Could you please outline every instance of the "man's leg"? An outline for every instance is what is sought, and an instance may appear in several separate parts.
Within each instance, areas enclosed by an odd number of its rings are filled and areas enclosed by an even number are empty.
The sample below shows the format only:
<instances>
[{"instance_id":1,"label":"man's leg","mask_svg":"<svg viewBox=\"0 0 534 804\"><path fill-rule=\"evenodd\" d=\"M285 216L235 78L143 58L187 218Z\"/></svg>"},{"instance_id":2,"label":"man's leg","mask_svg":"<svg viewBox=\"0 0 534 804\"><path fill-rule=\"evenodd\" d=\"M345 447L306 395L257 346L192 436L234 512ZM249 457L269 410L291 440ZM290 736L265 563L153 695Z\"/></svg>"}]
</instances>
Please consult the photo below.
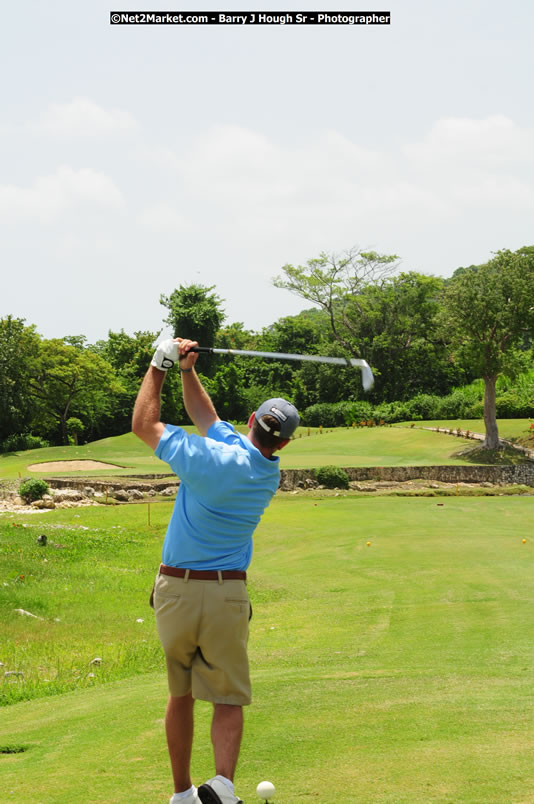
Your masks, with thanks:
<instances>
[{"instance_id":1,"label":"man's leg","mask_svg":"<svg viewBox=\"0 0 534 804\"><path fill-rule=\"evenodd\" d=\"M243 729L243 711L241 706L222 704L214 704L214 710L211 731L211 736L214 752L216 774L223 776L233 781L239 755Z\"/></svg>"},{"instance_id":2,"label":"man's leg","mask_svg":"<svg viewBox=\"0 0 534 804\"><path fill-rule=\"evenodd\" d=\"M176 697L170 696L166 712L165 723L168 747L174 783L175 792L182 792L188 790L192 785L190 773L190 767L193 738L193 715L194 701L190 692L182 697Z\"/></svg>"}]
</instances>

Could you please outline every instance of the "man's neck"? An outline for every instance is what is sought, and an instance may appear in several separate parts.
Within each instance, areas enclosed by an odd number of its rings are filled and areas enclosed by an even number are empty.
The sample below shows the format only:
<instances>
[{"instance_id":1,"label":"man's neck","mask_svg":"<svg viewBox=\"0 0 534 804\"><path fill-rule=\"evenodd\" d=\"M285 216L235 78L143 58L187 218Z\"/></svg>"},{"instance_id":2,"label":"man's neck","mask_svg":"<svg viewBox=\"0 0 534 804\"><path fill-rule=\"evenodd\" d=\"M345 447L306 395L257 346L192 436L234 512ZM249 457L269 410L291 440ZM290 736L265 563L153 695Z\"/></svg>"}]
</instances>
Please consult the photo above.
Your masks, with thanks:
<instances>
[{"instance_id":1,"label":"man's neck","mask_svg":"<svg viewBox=\"0 0 534 804\"><path fill-rule=\"evenodd\" d=\"M263 447L254 439L252 430L249 430L247 436L251 443L260 451L263 456L269 460L273 460L273 455L276 450L270 449Z\"/></svg>"}]
</instances>

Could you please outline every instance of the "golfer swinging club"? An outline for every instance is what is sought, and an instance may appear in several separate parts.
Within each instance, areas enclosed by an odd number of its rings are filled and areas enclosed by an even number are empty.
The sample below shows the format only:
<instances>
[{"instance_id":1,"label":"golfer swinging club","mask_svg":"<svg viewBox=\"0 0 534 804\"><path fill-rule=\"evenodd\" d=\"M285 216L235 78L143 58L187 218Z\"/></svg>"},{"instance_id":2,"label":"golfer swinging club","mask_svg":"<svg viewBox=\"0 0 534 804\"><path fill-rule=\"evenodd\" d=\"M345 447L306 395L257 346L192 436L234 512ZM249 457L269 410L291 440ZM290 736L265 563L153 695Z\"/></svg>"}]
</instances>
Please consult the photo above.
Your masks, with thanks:
<instances>
[{"instance_id":1,"label":"golfer swinging club","mask_svg":"<svg viewBox=\"0 0 534 804\"><path fill-rule=\"evenodd\" d=\"M220 420L194 369L198 354L190 351L198 342L179 338L159 344L141 387L134 408L132 429L180 478L180 486L164 542L162 561L153 592L157 626L166 657L170 695L165 718L167 740L175 790L169 804L243 804L235 794L233 781L243 732L243 707L251 701L247 646L251 610L246 585L246 572L252 556L252 534L280 483L279 460L274 454L288 443L300 421L296 408L284 399L268 399L249 419L247 437L235 432L230 424ZM195 698L214 703L211 731L216 775L197 789L191 782L190 767L193 736L193 710ZM167 369L179 361L185 409L202 436L187 434L182 428L160 422L160 395Z\"/></svg>"}]
</instances>

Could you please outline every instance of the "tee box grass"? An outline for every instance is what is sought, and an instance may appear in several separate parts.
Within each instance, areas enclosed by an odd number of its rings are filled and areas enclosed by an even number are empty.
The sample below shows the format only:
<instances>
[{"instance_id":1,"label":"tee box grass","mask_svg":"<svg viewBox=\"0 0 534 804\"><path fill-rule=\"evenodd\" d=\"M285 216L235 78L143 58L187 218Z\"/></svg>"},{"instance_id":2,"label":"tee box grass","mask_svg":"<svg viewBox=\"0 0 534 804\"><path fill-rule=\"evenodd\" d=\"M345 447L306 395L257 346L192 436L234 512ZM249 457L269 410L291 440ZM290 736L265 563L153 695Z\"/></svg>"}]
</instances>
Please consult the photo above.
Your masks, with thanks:
<instances>
[{"instance_id":1,"label":"tee box grass","mask_svg":"<svg viewBox=\"0 0 534 804\"><path fill-rule=\"evenodd\" d=\"M256 800L255 786L267 777L278 787L274 803L411 804L532 802L534 726L534 659L532 590L534 511L531 497L426 499L308 496L276 497L257 530L248 586L254 608L249 649L255 701L248 711L236 790L247 803ZM25 678L3 679L3 690L29 687L32 698L0 709L2 744L22 752L0 754L0 801L64 804L77 800L139 804L166 802L172 790L163 726L166 691L164 665L147 599L171 505L154 505L150 528L146 519L146 506L55 511L44 515L0 517L0 614L3 625L0 648L3 671L24 668ZM192 775L197 785L213 774L209 733L210 705L199 702ZM40 532L50 536L46 549L35 543ZM27 609L43 619L20 616L15 608ZM55 666L59 685L47 691ZM102 659L100 666L90 665L95 655Z\"/></svg>"}]
</instances>

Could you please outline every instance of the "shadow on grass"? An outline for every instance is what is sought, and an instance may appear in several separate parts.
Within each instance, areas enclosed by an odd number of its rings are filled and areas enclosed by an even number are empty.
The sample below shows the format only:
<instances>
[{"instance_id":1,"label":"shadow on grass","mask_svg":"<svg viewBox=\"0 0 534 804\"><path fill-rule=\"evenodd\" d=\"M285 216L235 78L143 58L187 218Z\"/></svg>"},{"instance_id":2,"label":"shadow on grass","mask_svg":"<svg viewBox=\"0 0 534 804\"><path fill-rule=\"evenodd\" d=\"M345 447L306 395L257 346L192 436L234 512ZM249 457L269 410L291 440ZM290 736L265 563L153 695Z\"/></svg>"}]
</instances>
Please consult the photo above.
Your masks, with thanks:
<instances>
[{"instance_id":1,"label":"shadow on grass","mask_svg":"<svg viewBox=\"0 0 534 804\"><path fill-rule=\"evenodd\" d=\"M466 448L453 454L455 457L474 464L493 465L518 465L529 462L527 458L520 452L507 445L496 450L490 450L480 446Z\"/></svg>"}]
</instances>

